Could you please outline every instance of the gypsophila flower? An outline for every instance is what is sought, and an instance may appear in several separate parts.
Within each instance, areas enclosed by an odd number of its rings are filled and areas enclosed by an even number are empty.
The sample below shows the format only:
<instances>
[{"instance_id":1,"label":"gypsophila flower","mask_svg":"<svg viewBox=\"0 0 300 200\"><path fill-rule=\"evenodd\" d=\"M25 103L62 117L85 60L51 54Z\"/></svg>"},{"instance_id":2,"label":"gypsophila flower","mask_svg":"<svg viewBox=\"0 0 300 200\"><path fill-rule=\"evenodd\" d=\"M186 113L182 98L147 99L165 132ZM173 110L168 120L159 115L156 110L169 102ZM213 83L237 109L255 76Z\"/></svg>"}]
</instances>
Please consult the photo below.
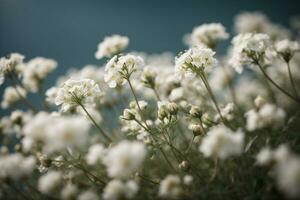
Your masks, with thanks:
<instances>
[{"instance_id":1,"label":"gypsophila flower","mask_svg":"<svg viewBox=\"0 0 300 200\"><path fill-rule=\"evenodd\" d=\"M31 174L35 168L36 166L36 160L33 156L25 157L18 153L14 153L16 154L11 154L3 156L0 156L0 179L3 179L10 178L14 180L17 180L23 177L25 177Z\"/></svg>"},{"instance_id":2,"label":"gypsophila flower","mask_svg":"<svg viewBox=\"0 0 300 200\"><path fill-rule=\"evenodd\" d=\"M191 43L193 46L196 45L204 45L210 48L215 48L216 45L219 41L227 39L229 36L229 34L225 31L225 27L222 24L218 23L211 23L209 24L204 24L200 26L194 28L192 33L191 34Z\"/></svg>"},{"instance_id":3,"label":"gypsophila flower","mask_svg":"<svg viewBox=\"0 0 300 200\"><path fill-rule=\"evenodd\" d=\"M96 53L95 52L95 57L98 59L100 59L104 57L110 57L114 55L116 55L120 53L127 47L129 42L129 38L125 36L115 35L111 35L113 36L105 37L104 40L100 43L98 45L98 49Z\"/></svg>"},{"instance_id":4,"label":"gypsophila flower","mask_svg":"<svg viewBox=\"0 0 300 200\"><path fill-rule=\"evenodd\" d=\"M294 56L295 52L300 51L300 46L298 42L296 41L292 41L285 39L280 41L275 44L275 48L278 54L287 62L289 62L292 57Z\"/></svg>"},{"instance_id":5,"label":"gypsophila flower","mask_svg":"<svg viewBox=\"0 0 300 200\"><path fill-rule=\"evenodd\" d=\"M88 190L86 191L85 191L79 194L79 195L77 199L80 200L98 200L100 199L98 195L93 191L92 190Z\"/></svg>"},{"instance_id":6,"label":"gypsophila flower","mask_svg":"<svg viewBox=\"0 0 300 200\"><path fill-rule=\"evenodd\" d=\"M273 154L272 150L268 147L265 147L260 150L260 151L256 156L256 163L259 165L265 165L270 164L273 159Z\"/></svg>"},{"instance_id":7,"label":"gypsophila flower","mask_svg":"<svg viewBox=\"0 0 300 200\"><path fill-rule=\"evenodd\" d=\"M25 98L27 94L27 91L21 87L17 86L18 87L6 87L4 91L3 98L1 103L1 107L4 108L8 108L15 104L15 103L23 98Z\"/></svg>"},{"instance_id":8,"label":"gypsophila flower","mask_svg":"<svg viewBox=\"0 0 300 200\"><path fill-rule=\"evenodd\" d=\"M219 125L212 128L211 129L203 139L199 149L206 157L218 157L221 159L225 159L228 157L232 156L239 155L243 152L244 142L244 135L245 134L240 131L234 132L232 131L228 128L223 125Z\"/></svg>"},{"instance_id":9,"label":"gypsophila flower","mask_svg":"<svg viewBox=\"0 0 300 200\"><path fill-rule=\"evenodd\" d=\"M68 184L62 189L61 194L61 198L64 200L76 199L75 198L78 191L78 189L75 185L70 183L71 184Z\"/></svg>"},{"instance_id":10,"label":"gypsophila flower","mask_svg":"<svg viewBox=\"0 0 300 200\"><path fill-rule=\"evenodd\" d=\"M203 71L205 69L211 68L217 64L217 60L214 58L215 52L210 49L200 45L193 47L177 57L176 56L175 63L175 73L180 77L184 77L185 75L192 76L193 76L198 73Z\"/></svg>"},{"instance_id":11,"label":"gypsophila flower","mask_svg":"<svg viewBox=\"0 0 300 200\"><path fill-rule=\"evenodd\" d=\"M38 57L31 60L27 63L20 65L19 69L22 73L23 77L22 81L24 86L29 90L33 92L37 92L40 86L41 82L45 79L48 74L54 70L57 66L57 62L54 60L41 57Z\"/></svg>"},{"instance_id":12,"label":"gypsophila flower","mask_svg":"<svg viewBox=\"0 0 300 200\"><path fill-rule=\"evenodd\" d=\"M104 81L108 83L109 87L114 88L118 86L122 85L126 83L126 79L130 77L132 73L136 71L139 67L143 65L144 61L141 57L129 54L126 55L116 56L110 59L110 61L106 64L105 68L105 72Z\"/></svg>"},{"instance_id":13,"label":"gypsophila flower","mask_svg":"<svg viewBox=\"0 0 300 200\"><path fill-rule=\"evenodd\" d=\"M182 192L181 181L179 176L175 175L168 175L161 181L159 189L159 196L164 197L170 198L174 199L179 197L180 196Z\"/></svg>"},{"instance_id":14,"label":"gypsophila flower","mask_svg":"<svg viewBox=\"0 0 300 200\"><path fill-rule=\"evenodd\" d=\"M48 89L45 94L46 95L46 99L47 103L55 105L55 100L57 96L58 90L60 90L56 87L52 87Z\"/></svg>"},{"instance_id":15,"label":"gypsophila flower","mask_svg":"<svg viewBox=\"0 0 300 200\"><path fill-rule=\"evenodd\" d=\"M101 144L95 144L91 146L90 145L88 152L86 156L86 162L90 165L94 165L102 159L104 155L105 151L105 149L103 145Z\"/></svg>"},{"instance_id":16,"label":"gypsophila flower","mask_svg":"<svg viewBox=\"0 0 300 200\"><path fill-rule=\"evenodd\" d=\"M75 80L69 79L69 80L65 82L61 88L59 88L55 102L56 105L60 105L62 106L62 110L63 112L67 111L72 108L79 106L81 104L84 106L93 107L97 103L96 101L102 94L100 89L97 83L93 80L89 79Z\"/></svg>"},{"instance_id":17,"label":"gypsophila flower","mask_svg":"<svg viewBox=\"0 0 300 200\"><path fill-rule=\"evenodd\" d=\"M103 199L108 200L120 200L124 198L128 199L132 199L135 196L139 189L139 187L136 182L131 180L126 182L122 182L121 180L114 179L108 183L104 189L103 198Z\"/></svg>"},{"instance_id":18,"label":"gypsophila flower","mask_svg":"<svg viewBox=\"0 0 300 200\"><path fill-rule=\"evenodd\" d=\"M232 44L231 57L229 61L229 64L239 73L243 72L243 67L244 65L253 64L253 62L264 61L265 57L265 53L270 43L270 39L268 35L264 34L256 33L258 34L252 33L243 33L245 34L240 34L236 36L232 39Z\"/></svg>"},{"instance_id":19,"label":"gypsophila flower","mask_svg":"<svg viewBox=\"0 0 300 200\"><path fill-rule=\"evenodd\" d=\"M281 127L284 123L285 118L286 114L284 110L280 108L275 105L267 103L264 103L258 110L254 109L253 109L249 111L245 114L247 123L247 127L246 125L248 131L252 131L270 126L274 127L275 128Z\"/></svg>"},{"instance_id":20,"label":"gypsophila flower","mask_svg":"<svg viewBox=\"0 0 300 200\"><path fill-rule=\"evenodd\" d=\"M41 193L49 194L54 191L54 190L59 188L61 183L62 177L62 176L61 172L57 171L50 171L46 174L44 175L39 178L38 183L38 188Z\"/></svg>"},{"instance_id":21,"label":"gypsophila flower","mask_svg":"<svg viewBox=\"0 0 300 200\"><path fill-rule=\"evenodd\" d=\"M8 73L13 73L15 70L16 66L22 63L24 59L24 56L18 53L11 53L8 57L4 57L0 58L0 84L1 86L5 79L5 75L10 74Z\"/></svg>"},{"instance_id":22,"label":"gypsophila flower","mask_svg":"<svg viewBox=\"0 0 300 200\"><path fill-rule=\"evenodd\" d=\"M37 142L41 142L44 144L43 149L44 152L50 153L68 148L76 147L80 147L85 144L88 135L87 135L90 127L89 123L84 118L80 117L72 117L52 116L42 112L38 114L24 126L23 131L25 137L23 140L27 138L28 142L33 141Z\"/></svg>"},{"instance_id":23,"label":"gypsophila flower","mask_svg":"<svg viewBox=\"0 0 300 200\"><path fill-rule=\"evenodd\" d=\"M125 178L129 177L132 173L139 169L146 156L146 149L143 143L135 142L130 142L125 140L119 143L115 146L108 150L107 154L105 155L103 159L103 163L107 168L108 174L110 177L119 178Z\"/></svg>"}]
</instances>

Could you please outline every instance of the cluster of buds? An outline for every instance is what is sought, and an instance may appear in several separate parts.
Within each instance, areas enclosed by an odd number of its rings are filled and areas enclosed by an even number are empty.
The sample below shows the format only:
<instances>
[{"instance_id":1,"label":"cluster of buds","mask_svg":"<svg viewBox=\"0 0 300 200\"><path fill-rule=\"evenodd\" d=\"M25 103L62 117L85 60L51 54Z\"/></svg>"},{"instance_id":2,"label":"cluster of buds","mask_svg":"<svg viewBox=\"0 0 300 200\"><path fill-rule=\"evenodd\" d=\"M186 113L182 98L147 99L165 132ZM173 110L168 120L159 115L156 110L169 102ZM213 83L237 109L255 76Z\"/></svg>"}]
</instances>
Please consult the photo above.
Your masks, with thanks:
<instances>
[{"instance_id":1,"label":"cluster of buds","mask_svg":"<svg viewBox=\"0 0 300 200\"><path fill-rule=\"evenodd\" d=\"M136 112L132 109L124 109L123 114L120 118L124 120L131 121L137 118L134 116L136 116Z\"/></svg>"},{"instance_id":2,"label":"cluster of buds","mask_svg":"<svg viewBox=\"0 0 300 200\"><path fill-rule=\"evenodd\" d=\"M173 102L159 102L158 117L159 120L166 124L173 122L175 122L177 119L178 109L179 111L177 104Z\"/></svg>"}]
</instances>

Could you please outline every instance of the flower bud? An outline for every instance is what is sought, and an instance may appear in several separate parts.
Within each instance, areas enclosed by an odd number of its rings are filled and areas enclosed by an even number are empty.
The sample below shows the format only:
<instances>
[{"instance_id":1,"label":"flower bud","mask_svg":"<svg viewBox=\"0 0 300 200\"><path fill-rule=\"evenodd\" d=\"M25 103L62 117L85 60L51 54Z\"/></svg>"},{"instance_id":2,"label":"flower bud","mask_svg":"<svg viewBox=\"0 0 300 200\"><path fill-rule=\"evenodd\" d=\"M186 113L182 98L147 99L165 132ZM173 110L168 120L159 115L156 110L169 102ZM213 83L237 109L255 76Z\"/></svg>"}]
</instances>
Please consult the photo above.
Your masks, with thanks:
<instances>
[{"instance_id":1,"label":"flower bud","mask_svg":"<svg viewBox=\"0 0 300 200\"><path fill-rule=\"evenodd\" d=\"M179 165L179 167L180 169L185 171L189 169L189 165L190 166L188 162L184 160L185 161L182 161Z\"/></svg>"},{"instance_id":2,"label":"flower bud","mask_svg":"<svg viewBox=\"0 0 300 200\"><path fill-rule=\"evenodd\" d=\"M167 108L171 115L177 115L178 111L178 107L176 103L172 102L171 102L167 104Z\"/></svg>"},{"instance_id":3,"label":"flower bud","mask_svg":"<svg viewBox=\"0 0 300 200\"><path fill-rule=\"evenodd\" d=\"M204 132L204 131L201 125L197 124L195 124L191 126L194 136L198 136L203 134Z\"/></svg>"},{"instance_id":4,"label":"flower bud","mask_svg":"<svg viewBox=\"0 0 300 200\"><path fill-rule=\"evenodd\" d=\"M260 96L257 96L254 101L254 103L256 107L256 108L260 109L266 102L266 100Z\"/></svg>"},{"instance_id":5,"label":"flower bud","mask_svg":"<svg viewBox=\"0 0 300 200\"><path fill-rule=\"evenodd\" d=\"M161 106L158 111L158 117L161 121L162 120L166 117L168 116L168 112L166 106Z\"/></svg>"},{"instance_id":6,"label":"flower bud","mask_svg":"<svg viewBox=\"0 0 300 200\"><path fill-rule=\"evenodd\" d=\"M200 108L196 106L192 106L189 112L191 116L197 118L201 118L203 113L202 112Z\"/></svg>"}]
</instances>

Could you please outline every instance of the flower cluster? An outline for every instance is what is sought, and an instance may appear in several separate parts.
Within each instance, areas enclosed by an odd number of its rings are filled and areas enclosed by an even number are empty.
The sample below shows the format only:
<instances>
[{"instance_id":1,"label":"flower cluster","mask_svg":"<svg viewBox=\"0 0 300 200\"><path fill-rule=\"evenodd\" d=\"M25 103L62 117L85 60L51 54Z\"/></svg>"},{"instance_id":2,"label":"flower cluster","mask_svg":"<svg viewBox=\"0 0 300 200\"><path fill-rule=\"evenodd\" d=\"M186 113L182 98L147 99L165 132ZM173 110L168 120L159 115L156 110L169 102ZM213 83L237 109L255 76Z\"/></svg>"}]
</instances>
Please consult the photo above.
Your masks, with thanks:
<instances>
[{"instance_id":1,"label":"flower cluster","mask_svg":"<svg viewBox=\"0 0 300 200\"><path fill-rule=\"evenodd\" d=\"M204 24L196 27L188 37L190 48L176 56L169 52L149 55L143 52L123 52L130 40L125 36L113 35L105 38L98 46L98 50L95 55L96 59L108 58L103 66L87 65L79 69L70 69L52 85L44 84L50 73L59 65L52 59L37 57L27 61L23 55L14 53L0 59L0 81L3 87L1 106L4 110L0 120L0 199L122 200L135 199L242 199L300 199L300 155L299 120L300 91L298 87L300 83L299 22L293 20L293 28L298 29L298 34L271 22L264 14L254 12L238 14L234 25L237 35L233 37L232 44L224 55L220 54L217 47L218 43L230 37L224 26L219 23Z\"/></svg>"}]
</instances>

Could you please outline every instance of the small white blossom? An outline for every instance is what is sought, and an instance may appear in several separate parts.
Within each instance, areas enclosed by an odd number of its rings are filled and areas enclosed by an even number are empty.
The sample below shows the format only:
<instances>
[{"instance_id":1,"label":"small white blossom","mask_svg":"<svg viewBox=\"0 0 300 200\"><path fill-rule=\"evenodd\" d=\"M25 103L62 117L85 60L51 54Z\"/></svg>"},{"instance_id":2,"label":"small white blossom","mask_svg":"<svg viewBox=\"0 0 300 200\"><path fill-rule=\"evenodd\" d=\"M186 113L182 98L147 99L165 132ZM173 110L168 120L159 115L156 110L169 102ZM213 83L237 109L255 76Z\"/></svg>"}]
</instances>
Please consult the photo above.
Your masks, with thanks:
<instances>
[{"instance_id":1,"label":"small white blossom","mask_svg":"<svg viewBox=\"0 0 300 200\"><path fill-rule=\"evenodd\" d=\"M246 126L248 131L252 131L270 126L274 127L275 128L281 127L284 123L286 114L284 110L280 108L275 105L267 103L264 103L258 111L254 109L253 109L249 111L245 114L247 122Z\"/></svg>"},{"instance_id":2,"label":"small white blossom","mask_svg":"<svg viewBox=\"0 0 300 200\"><path fill-rule=\"evenodd\" d=\"M131 181L123 182L119 180L115 179L114 179L107 184L105 188L104 187L103 199L108 200L120 200L124 198L129 199L133 198L135 196L139 189L139 187L135 181Z\"/></svg>"},{"instance_id":3,"label":"small white blossom","mask_svg":"<svg viewBox=\"0 0 300 200\"><path fill-rule=\"evenodd\" d=\"M268 147L264 147L266 148L261 149L259 153L256 156L256 163L259 165L265 165L270 164L270 163L273 159L273 154L272 150Z\"/></svg>"},{"instance_id":4,"label":"small white blossom","mask_svg":"<svg viewBox=\"0 0 300 200\"><path fill-rule=\"evenodd\" d=\"M97 83L93 80L89 79L75 80L69 79L69 80L65 82L61 88L59 88L55 102L56 105L62 105L62 111L64 112L72 108L79 106L79 103L85 106L92 107L96 104L96 100L102 95L101 91Z\"/></svg>"},{"instance_id":5,"label":"small white blossom","mask_svg":"<svg viewBox=\"0 0 300 200\"><path fill-rule=\"evenodd\" d=\"M64 200L70 200L75 198L78 191L78 188L73 184L68 184L62 189L61 194L61 198Z\"/></svg>"},{"instance_id":6,"label":"small white blossom","mask_svg":"<svg viewBox=\"0 0 300 200\"><path fill-rule=\"evenodd\" d=\"M4 57L0 58L0 86L4 82L5 76L6 75L15 71L16 66L22 63L24 59L24 56L18 53L11 53L8 57Z\"/></svg>"},{"instance_id":7,"label":"small white blossom","mask_svg":"<svg viewBox=\"0 0 300 200\"><path fill-rule=\"evenodd\" d=\"M88 190L86 191L85 191L79 194L78 198L76 199L79 200L98 200L100 199L98 195L93 191L92 190Z\"/></svg>"},{"instance_id":8,"label":"small white blossom","mask_svg":"<svg viewBox=\"0 0 300 200\"><path fill-rule=\"evenodd\" d=\"M174 199L179 197L182 192L181 181L179 176L175 175L168 175L161 181L159 189L159 196L164 197L172 198Z\"/></svg>"},{"instance_id":9,"label":"small white blossom","mask_svg":"<svg viewBox=\"0 0 300 200\"><path fill-rule=\"evenodd\" d=\"M243 33L245 34L240 34L236 36L232 39L232 45L233 45L231 53L231 57L229 61L229 64L240 74L243 70L243 66L248 64L252 64L254 60L254 59L259 60L264 59L265 55L265 52L269 46L270 42L270 39L268 35L259 33L255 34L256 33Z\"/></svg>"},{"instance_id":10,"label":"small white blossom","mask_svg":"<svg viewBox=\"0 0 300 200\"><path fill-rule=\"evenodd\" d=\"M59 184L60 185L62 180L62 176L61 172L57 171L50 171L46 174L44 175L39 178L38 183L38 187L39 191L45 194L49 194L55 190L55 189L59 188Z\"/></svg>"},{"instance_id":11,"label":"small white blossom","mask_svg":"<svg viewBox=\"0 0 300 200\"><path fill-rule=\"evenodd\" d=\"M33 156L25 157L18 153L14 153L16 154L12 154L1 156L0 157L0 179L10 178L14 180L17 180L23 177L30 175L33 171L36 166L36 160Z\"/></svg>"},{"instance_id":12,"label":"small white blossom","mask_svg":"<svg viewBox=\"0 0 300 200\"><path fill-rule=\"evenodd\" d=\"M204 24L200 26L194 28L192 33L191 36L191 44L193 45L197 45L201 44L211 48L214 48L219 41L227 39L229 36L229 35L226 31L224 26L222 24L218 23L212 23L208 24Z\"/></svg>"},{"instance_id":13,"label":"small white blossom","mask_svg":"<svg viewBox=\"0 0 300 200\"><path fill-rule=\"evenodd\" d=\"M13 105L18 101L26 97L27 93L28 92L24 89L18 86L16 88L14 87L9 87L5 88L3 96L3 99L1 103L1 107L4 108L8 108Z\"/></svg>"},{"instance_id":14,"label":"small white blossom","mask_svg":"<svg viewBox=\"0 0 300 200\"><path fill-rule=\"evenodd\" d=\"M108 175L111 177L122 178L126 178L128 177L137 170L138 170L144 160L146 156L146 149L143 143L135 142L130 142L125 140L119 143L115 146L108 150L107 154L104 156L103 161L104 165L107 167Z\"/></svg>"},{"instance_id":15,"label":"small white blossom","mask_svg":"<svg viewBox=\"0 0 300 200\"><path fill-rule=\"evenodd\" d=\"M94 165L103 158L105 150L104 146L101 144L95 144L91 146L90 145L88 152L86 156L86 162L90 165Z\"/></svg>"},{"instance_id":16,"label":"small white blossom","mask_svg":"<svg viewBox=\"0 0 300 200\"><path fill-rule=\"evenodd\" d=\"M100 59L104 57L110 57L117 54L122 52L127 46L129 42L129 41L128 37L124 36L117 35L113 35L108 37L107 38L106 36L102 42L98 44L98 49L96 53L95 52L95 57L98 59Z\"/></svg>"},{"instance_id":17,"label":"small white blossom","mask_svg":"<svg viewBox=\"0 0 300 200\"><path fill-rule=\"evenodd\" d=\"M27 63L20 65L20 69L22 72L23 77L22 81L25 87L29 90L33 92L37 92L40 86L41 81L45 79L48 74L54 70L57 66L57 62L54 60L41 57L38 57L31 60Z\"/></svg>"},{"instance_id":18,"label":"small white blossom","mask_svg":"<svg viewBox=\"0 0 300 200\"><path fill-rule=\"evenodd\" d=\"M298 42L296 41L292 41L285 39L280 41L275 44L275 48L277 52L285 61L289 62L292 57L294 56L295 52L300 51L300 46Z\"/></svg>"},{"instance_id":19,"label":"small white blossom","mask_svg":"<svg viewBox=\"0 0 300 200\"><path fill-rule=\"evenodd\" d=\"M222 159L225 159L230 156L239 155L243 152L244 142L244 133L240 132L241 131L235 132L231 131L231 130L223 125L219 125L212 128L211 128L206 137L204 137L200 146L199 149L206 157L218 157Z\"/></svg>"},{"instance_id":20,"label":"small white blossom","mask_svg":"<svg viewBox=\"0 0 300 200\"><path fill-rule=\"evenodd\" d=\"M144 62L142 58L131 54L127 54L127 55L118 56L114 56L106 65L105 67L105 71L104 80L108 83L109 87L114 88L118 86L122 85L126 83L126 79L124 78L127 78L141 66L142 66Z\"/></svg>"},{"instance_id":21,"label":"small white blossom","mask_svg":"<svg viewBox=\"0 0 300 200\"><path fill-rule=\"evenodd\" d=\"M210 68L216 65L218 61L214 58L215 52L210 49L200 45L193 47L177 57L176 56L175 63L175 71L178 76L183 77L186 75L194 76L195 74L196 73L208 68Z\"/></svg>"}]
</instances>

